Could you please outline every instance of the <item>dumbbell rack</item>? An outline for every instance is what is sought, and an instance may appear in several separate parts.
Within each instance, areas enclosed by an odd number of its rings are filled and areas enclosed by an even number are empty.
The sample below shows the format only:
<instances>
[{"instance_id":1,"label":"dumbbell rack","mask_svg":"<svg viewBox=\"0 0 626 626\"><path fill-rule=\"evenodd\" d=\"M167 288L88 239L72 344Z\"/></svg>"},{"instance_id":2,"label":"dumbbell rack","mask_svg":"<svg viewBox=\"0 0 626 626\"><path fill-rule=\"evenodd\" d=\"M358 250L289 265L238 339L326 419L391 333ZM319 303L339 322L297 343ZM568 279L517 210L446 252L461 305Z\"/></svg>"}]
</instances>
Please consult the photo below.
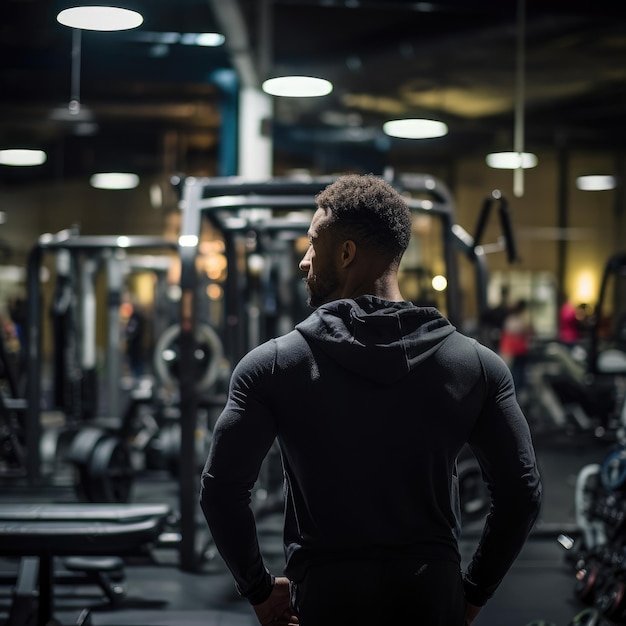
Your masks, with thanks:
<instances>
[{"instance_id":1,"label":"dumbbell rack","mask_svg":"<svg viewBox=\"0 0 626 626\"><path fill-rule=\"evenodd\" d=\"M577 598L592 609L588 613L590 621L595 612L597 621L577 622L581 624L601 624L600 620L608 620L610 624L626 625L626 437L623 428L618 433L618 441L600 463L585 466L578 474L576 497L577 520L582 532L580 544L569 559L574 565L575 577L574 592Z\"/></svg>"}]
</instances>

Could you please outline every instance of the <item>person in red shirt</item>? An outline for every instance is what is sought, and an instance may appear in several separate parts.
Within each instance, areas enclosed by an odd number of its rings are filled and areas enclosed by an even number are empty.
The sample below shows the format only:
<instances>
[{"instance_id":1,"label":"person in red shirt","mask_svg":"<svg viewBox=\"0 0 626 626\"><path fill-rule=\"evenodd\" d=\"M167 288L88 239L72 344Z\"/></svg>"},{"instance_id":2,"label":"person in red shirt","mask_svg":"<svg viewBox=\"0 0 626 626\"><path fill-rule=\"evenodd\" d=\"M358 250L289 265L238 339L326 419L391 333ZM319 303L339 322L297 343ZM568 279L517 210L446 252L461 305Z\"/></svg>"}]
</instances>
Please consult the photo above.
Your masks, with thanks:
<instances>
[{"instance_id":1,"label":"person in red shirt","mask_svg":"<svg viewBox=\"0 0 626 626\"><path fill-rule=\"evenodd\" d=\"M558 338L560 342L569 345L574 345L578 343L581 337L580 328L580 323L578 319L576 308L569 300L565 298L559 310Z\"/></svg>"},{"instance_id":2,"label":"person in red shirt","mask_svg":"<svg viewBox=\"0 0 626 626\"><path fill-rule=\"evenodd\" d=\"M518 394L525 386L527 362L533 331L529 313L528 302L524 299L520 299L514 305L505 319L500 340L499 353L511 370L515 384Z\"/></svg>"}]
</instances>

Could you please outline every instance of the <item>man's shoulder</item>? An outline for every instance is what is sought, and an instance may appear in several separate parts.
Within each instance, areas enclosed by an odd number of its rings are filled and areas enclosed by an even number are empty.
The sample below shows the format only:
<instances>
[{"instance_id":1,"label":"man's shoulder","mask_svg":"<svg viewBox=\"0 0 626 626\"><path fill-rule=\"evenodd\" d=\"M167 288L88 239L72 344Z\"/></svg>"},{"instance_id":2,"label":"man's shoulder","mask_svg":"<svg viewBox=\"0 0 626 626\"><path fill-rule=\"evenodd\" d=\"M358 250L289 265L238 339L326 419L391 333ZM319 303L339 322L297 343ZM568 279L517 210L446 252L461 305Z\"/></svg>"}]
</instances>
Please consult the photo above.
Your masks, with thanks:
<instances>
[{"instance_id":1,"label":"man's shoulder","mask_svg":"<svg viewBox=\"0 0 626 626\"><path fill-rule=\"evenodd\" d=\"M275 343L278 349L287 349L296 347L306 345L306 341L303 336L301 332L295 329L287 333L277 337L270 341Z\"/></svg>"},{"instance_id":2,"label":"man's shoulder","mask_svg":"<svg viewBox=\"0 0 626 626\"><path fill-rule=\"evenodd\" d=\"M475 338L456 331L449 336L445 343L446 349L455 355L455 360L458 362L463 355L467 359L475 359L480 362L489 369L495 368L497 370L502 367L507 367L498 354L493 350L479 341Z\"/></svg>"},{"instance_id":3,"label":"man's shoulder","mask_svg":"<svg viewBox=\"0 0 626 626\"><path fill-rule=\"evenodd\" d=\"M273 363L285 355L293 357L296 354L306 349L307 343L300 333L295 329L283 335L269 339L249 350L240 361L240 365L248 365L252 364L256 365Z\"/></svg>"}]
</instances>

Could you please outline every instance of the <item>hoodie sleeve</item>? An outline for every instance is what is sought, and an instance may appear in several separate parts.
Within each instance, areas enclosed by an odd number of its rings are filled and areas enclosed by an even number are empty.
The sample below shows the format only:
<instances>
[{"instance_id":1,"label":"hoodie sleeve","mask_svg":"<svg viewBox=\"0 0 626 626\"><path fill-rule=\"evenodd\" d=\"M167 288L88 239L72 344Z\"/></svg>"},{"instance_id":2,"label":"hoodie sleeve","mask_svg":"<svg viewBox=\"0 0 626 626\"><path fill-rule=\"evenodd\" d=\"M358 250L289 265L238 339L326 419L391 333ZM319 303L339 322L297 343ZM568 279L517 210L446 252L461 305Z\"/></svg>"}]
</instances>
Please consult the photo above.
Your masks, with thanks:
<instances>
[{"instance_id":1,"label":"hoodie sleeve","mask_svg":"<svg viewBox=\"0 0 626 626\"><path fill-rule=\"evenodd\" d=\"M276 436L275 426L266 402L262 400L262 390L273 363L275 351L272 343L260 346L246 355L234 369L231 379L227 403L216 423L209 453L201 478L200 504L217 549L235 579L237 591L255 605L269 598L274 580L265 566L259 547L254 516L250 506L252 489L258 477L261 465Z\"/></svg>"},{"instance_id":2,"label":"hoodie sleeve","mask_svg":"<svg viewBox=\"0 0 626 626\"><path fill-rule=\"evenodd\" d=\"M471 436L470 445L480 464L492 498L491 509L486 519L481 538L467 569L465 577L466 598L471 603L481 607L492 596L520 552L538 516L541 504L542 486L528 424L517 401L512 377L506 364L494 352L478 345L479 355L483 364L487 392L484 408Z\"/></svg>"}]
</instances>

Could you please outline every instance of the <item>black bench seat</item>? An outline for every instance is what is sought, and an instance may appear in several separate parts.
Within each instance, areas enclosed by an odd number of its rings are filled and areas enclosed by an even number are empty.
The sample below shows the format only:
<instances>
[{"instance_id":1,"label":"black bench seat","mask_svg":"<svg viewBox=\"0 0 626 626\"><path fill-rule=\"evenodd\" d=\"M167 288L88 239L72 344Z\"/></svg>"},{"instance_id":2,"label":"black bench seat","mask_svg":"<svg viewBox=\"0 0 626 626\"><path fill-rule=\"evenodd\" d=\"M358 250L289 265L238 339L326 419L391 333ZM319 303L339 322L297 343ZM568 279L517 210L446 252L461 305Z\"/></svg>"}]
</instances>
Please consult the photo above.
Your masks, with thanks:
<instances>
[{"instance_id":1,"label":"black bench seat","mask_svg":"<svg viewBox=\"0 0 626 626\"><path fill-rule=\"evenodd\" d=\"M39 581L38 626L44 626L53 618L53 558L59 556L120 556L136 554L157 541L162 532L171 509L167 504L92 504L72 503L68 504L0 504L0 555L21 557L34 556L39 558Z\"/></svg>"}]
</instances>

